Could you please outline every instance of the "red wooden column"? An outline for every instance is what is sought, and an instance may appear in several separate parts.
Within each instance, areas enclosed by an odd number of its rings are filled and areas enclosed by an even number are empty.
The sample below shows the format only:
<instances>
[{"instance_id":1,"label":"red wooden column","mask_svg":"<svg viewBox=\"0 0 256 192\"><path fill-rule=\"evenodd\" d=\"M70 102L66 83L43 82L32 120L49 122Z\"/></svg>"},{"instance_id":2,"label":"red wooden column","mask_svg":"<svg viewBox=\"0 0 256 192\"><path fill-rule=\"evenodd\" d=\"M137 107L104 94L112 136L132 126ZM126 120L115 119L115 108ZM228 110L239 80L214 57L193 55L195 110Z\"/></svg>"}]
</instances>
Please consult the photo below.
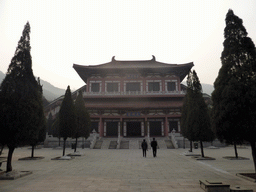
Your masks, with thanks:
<instances>
[{"instance_id":1,"label":"red wooden column","mask_svg":"<svg viewBox=\"0 0 256 192\"><path fill-rule=\"evenodd\" d=\"M89 89L90 86L89 81L90 79L88 77L87 81L86 92L87 92L91 91Z\"/></svg>"},{"instance_id":2,"label":"red wooden column","mask_svg":"<svg viewBox=\"0 0 256 192\"><path fill-rule=\"evenodd\" d=\"M166 115L165 118L165 136L168 136L169 130L168 123L168 119Z\"/></svg>"},{"instance_id":3,"label":"red wooden column","mask_svg":"<svg viewBox=\"0 0 256 192\"><path fill-rule=\"evenodd\" d=\"M100 123L99 121L100 125L99 136L102 137L104 136L104 128L102 120L102 117L100 117Z\"/></svg>"},{"instance_id":4,"label":"red wooden column","mask_svg":"<svg viewBox=\"0 0 256 192\"><path fill-rule=\"evenodd\" d=\"M162 88L162 92L163 92L167 91L165 89L165 78L161 78Z\"/></svg>"},{"instance_id":5,"label":"red wooden column","mask_svg":"<svg viewBox=\"0 0 256 192\"><path fill-rule=\"evenodd\" d=\"M124 118L120 117L120 130L119 131L120 135L118 136L123 136L123 119Z\"/></svg>"}]
</instances>

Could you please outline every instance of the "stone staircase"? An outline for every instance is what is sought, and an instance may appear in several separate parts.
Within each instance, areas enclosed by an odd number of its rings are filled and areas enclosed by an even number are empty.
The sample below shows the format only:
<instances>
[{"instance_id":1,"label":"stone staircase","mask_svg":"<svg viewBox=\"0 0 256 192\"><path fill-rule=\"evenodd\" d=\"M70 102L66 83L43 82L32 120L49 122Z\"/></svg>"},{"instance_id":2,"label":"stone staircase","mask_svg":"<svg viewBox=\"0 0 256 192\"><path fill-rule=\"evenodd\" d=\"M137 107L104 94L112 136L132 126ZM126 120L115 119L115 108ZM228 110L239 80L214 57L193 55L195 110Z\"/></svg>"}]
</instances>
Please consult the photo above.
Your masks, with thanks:
<instances>
[{"instance_id":1,"label":"stone staircase","mask_svg":"<svg viewBox=\"0 0 256 192\"><path fill-rule=\"evenodd\" d=\"M101 148L103 141L101 140L97 140L95 144L93 149L101 149Z\"/></svg>"},{"instance_id":2,"label":"stone staircase","mask_svg":"<svg viewBox=\"0 0 256 192\"><path fill-rule=\"evenodd\" d=\"M171 140L165 140L165 142L167 149L174 149L175 148Z\"/></svg>"},{"instance_id":3,"label":"stone staircase","mask_svg":"<svg viewBox=\"0 0 256 192\"><path fill-rule=\"evenodd\" d=\"M160 149L167 149L167 147L165 141L165 140L160 139L162 140L157 140L159 150Z\"/></svg>"},{"instance_id":4,"label":"stone staircase","mask_svg":"<svg viewBox=\"0 0 256 192\"><path fill-rule=\"evenodd\" d=\"M174 149L174 147L170 138L168 137L155 137L156 140L158 144L158 149ZM152 139L154 138L150 138L150 141L154 140Z\"/></svg>"},{"instance_id":5,"label":"stone staircase","mask_svg":"<svg viewBox=\"0 0 256 192\"><path fill-rule=\"evenodd\" d=\"M141 144L144 138L145 137L130 138L124 137L126 138L122 138L120 145L120 149L141 149ZM117 138L100 138L100 139L96 141L94 148L95 149L117 149ZM156 140L158 144L158 149L174 149L172 142L169 137L156 137ZM150 143L148 143L148 147L149 149L151 148ZM152 139L154 138L150 138L150 141L154 140ZM145 138L147 142L149 141L147 140L149 139Z\"/></svg>"},{"instance_id":6,"label":"stone staircase","mask_svg":"<svg viewBox=\"0 0 256 192\"><path fill-rule=\"evenodd\" d=\"M121 141L120 148L121 149L129 149L129 141Z\"/></svg>"},{"instance_id":7,"label":"stone staircase","mask_svg":"<svg viewBox=\"0 0 256 192\"><path fill-rule=\"evenodd\" d=\"M103 141L101 149L109 149L110 144L112 140L114 141L118 139L110 138L102 138Z\"/></svg>"},{"instance_id":8,"label":"stone staircase","mask_svg":"<svg viewBox=\"0 0 256 192\"><path fill-rule=\"evenodd\" d=\"M116 149L117 147L117 141L111 141L110 140L109 149Z\"/></svg>"},{"instance_id":9,"label":"stone staircase","mask_svg":"<svg viewBox=\"0 0 256 192\"><path fill-rule=\"evenodd\" d=\"M139 147L139 141L137 140L130 140L129 143L129 149L138 149Z\"/></svg>"}]
</instances>

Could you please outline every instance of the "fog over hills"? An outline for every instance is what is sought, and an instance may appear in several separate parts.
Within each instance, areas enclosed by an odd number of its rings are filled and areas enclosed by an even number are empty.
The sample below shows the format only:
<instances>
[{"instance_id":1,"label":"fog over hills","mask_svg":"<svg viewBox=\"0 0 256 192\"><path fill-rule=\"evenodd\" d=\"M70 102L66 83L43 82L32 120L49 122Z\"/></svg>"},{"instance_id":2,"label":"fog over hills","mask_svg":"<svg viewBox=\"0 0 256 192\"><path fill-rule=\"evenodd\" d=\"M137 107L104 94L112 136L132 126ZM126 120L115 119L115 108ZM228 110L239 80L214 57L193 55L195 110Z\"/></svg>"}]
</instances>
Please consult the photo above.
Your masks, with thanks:
<instances>
[{"instance_id":1,"label":"fog over hills","mask_svg":"<svg viewBox=\"0 0 256 192\"><path fill-rule=\"evenodd\" d=\"M206 93L211 96L211 92L212 93L214 89L213 85L207 84L202 83L201 86L202 84L203 93Z\"/></svg>"},{"instance_id":2,"label":"fog over hills","mask_svg":"<svg viewBox=\"0 0 256 192\"><path fill-rule=\"evenodd\" d=\"M2 82L3 78L4 80L5 75L1 70L0 73L0 82Z\"/></svg>"},{"instance_id":3,"label":"fog over hills","mask_svg":"<svg viewBox=\"0 0 256 192\"><path fill-rule=\"evenodd\" d=\"M209 84L207 84L201 83L203 93L205 93L211 96L212 93L214 89L213 85ZM186 80L184 83L184 81L180 83L184 85L187 86Z\"/></svg>"},{"instance_id":4,"label":"fog over hills","mask_svg":"<svg viewBox=\"0 0 256 192\"><path fill-rule=\"evenodd\" d=\"M60 97L60 96L65 94L65 89L61 89L54 86L48 82L44 80L40 79L41 86L42 84L43 86L43 94L44 96L49 102L52 101L57 98ZM4 73L0 71L0 82L2 82L3 78L4 80L5 75Z\"/></svg>"},{"instance_id":5,"label":"fog over hills","mask_svg":"<svg viewBox=\"0 0 256 192\"><path fill-rule=\"evenodd\" d=\"M41 86L42 84L43 86L43 94L46 99L50 102L59 97L62 95L64 95L66 90L65 89L61 89L54 86L50 83L44 80L40 79ZM203 84L202 82L201 86L202 84L203 93L208 93L206 94L211 95L212 91L214 90L213 85L207 84ZM4 73L0 71L0 81L1 83L5 76L5 74ZM184 84L186 84L185 82Z\"/></svg>"}]
</instances>

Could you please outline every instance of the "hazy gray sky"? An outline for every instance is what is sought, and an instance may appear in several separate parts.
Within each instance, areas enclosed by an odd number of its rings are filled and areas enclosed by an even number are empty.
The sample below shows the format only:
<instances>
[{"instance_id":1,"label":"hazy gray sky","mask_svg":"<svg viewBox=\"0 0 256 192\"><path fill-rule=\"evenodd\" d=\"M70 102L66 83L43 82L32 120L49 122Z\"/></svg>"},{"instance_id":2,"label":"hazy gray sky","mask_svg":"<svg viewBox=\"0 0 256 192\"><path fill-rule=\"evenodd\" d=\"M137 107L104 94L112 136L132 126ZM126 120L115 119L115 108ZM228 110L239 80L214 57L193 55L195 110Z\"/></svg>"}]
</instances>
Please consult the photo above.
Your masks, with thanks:
<instances>
[{"instance_id":1,"label":"hazy gray sky","mask_svg":"<svg viewBox=\"0 0 256 192\"><path fill-rule=\"evenodd\" d=\"M31 27L31 51L34 74L58 87L66 89L69 84L73 90L85 85L72 67L73 63L84 65L94 65L109 62L114 55L117 60L150 60L154 54L157 61L175 64L194 62L194 68L198 74L201 83L213 84L217 76L221 65L220 58L223 47L225 20L226 14L230 8L242 19L249 36L256 43L256 0L143 0L46 0L0 0L0 71L6 73L25 24L29 20Z\"/></svg>"}]
</instances>

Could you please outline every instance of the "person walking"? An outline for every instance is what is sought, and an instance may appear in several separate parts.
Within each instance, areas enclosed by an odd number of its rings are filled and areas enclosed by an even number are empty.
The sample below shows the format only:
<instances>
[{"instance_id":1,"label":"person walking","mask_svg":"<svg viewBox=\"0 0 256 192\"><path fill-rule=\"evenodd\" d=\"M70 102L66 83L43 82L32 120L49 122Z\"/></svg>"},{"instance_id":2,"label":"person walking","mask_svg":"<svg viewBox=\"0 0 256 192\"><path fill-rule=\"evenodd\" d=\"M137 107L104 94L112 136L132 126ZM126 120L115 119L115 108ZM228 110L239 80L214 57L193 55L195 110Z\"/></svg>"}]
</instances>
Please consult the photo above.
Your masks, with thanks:
<instances>
[{"instance_id":1,"label":"person walking","mask_svg":"<svg viewBox=\"0 0 256 192\"><path fill-rule=\"evenodd\" d=\"M143 153L143 157L146 157L146 151L148 150L148 146L146 140L144 139L141 145L141 146Z\"/></svg>"},{"instance_id":2,"label":"person walking","mask_svg":"<svg viewBox=\"0 0 256 192\"><path fill-rule=\"evenodd\" d=\"M153 156L156 157L157 149L157 145L158 145L156 140L155 139L154 137L152 143L151 141L151 146L153 150Z\"/></svg>"}]
</instances>

